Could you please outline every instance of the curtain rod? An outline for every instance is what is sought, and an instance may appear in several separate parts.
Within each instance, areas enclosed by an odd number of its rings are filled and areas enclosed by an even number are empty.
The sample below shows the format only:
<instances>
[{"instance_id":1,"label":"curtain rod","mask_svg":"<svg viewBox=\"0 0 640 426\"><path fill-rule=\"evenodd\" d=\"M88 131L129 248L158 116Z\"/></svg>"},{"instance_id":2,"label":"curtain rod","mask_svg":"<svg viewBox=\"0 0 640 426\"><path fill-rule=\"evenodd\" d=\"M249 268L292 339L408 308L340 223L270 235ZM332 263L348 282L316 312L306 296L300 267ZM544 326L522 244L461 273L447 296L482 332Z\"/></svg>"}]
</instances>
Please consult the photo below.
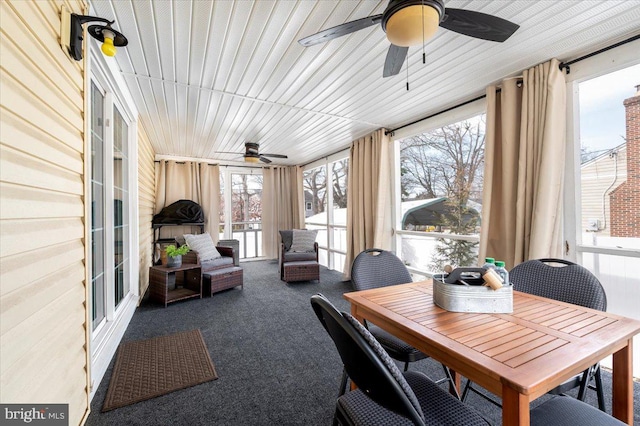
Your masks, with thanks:
<instances>
[{"instance_id":1,"label":"curtain rod","mask_svg":"<svg viewBox=\"0 0 640 426\"><path fill-rule=\"evenodd\" d=\"M235 165L223 164L213 163L201 162L197 162L195 163L201 164L205 164L209 166L229 167L238 168L262 169L268 169L271 167L269 166L257 166ZM174 161L172 160L168 160L162 159L164 160L154 160L154 163L159 163L162 161ZM187 162L185 161L175 161L176 164L184 164Z\"/></svg>"},{"instance_id":2,"label":"curtain rod","mask_svg":"<svg viewBox=\"0 0 640 426\"><path fill-rule=\"evenodd\" d=\"M176 165L177 164L186 164L187 161L178 161L172 160L163 159L159 160L154 160L154 163L159 163L162 161L174 161ZM205 164L211 166L215 166L220 164L217 163L210 163L203 161L191 161L200 164Z\"/></svg>"},{"instance_id":3,"label":"curtain rod","mask_svg":"<svg viewBox=\"0 0 640 426\"><path fill-rule=\"evenodd\" d=\"M322 156L314 160L301 165L298 167L304 167L319 160L323 158L327 159L329 157L340 153L344 151L349 151L350 149L350 147L346 147L336 151Z\"/></svg>"},{"instance_id":4,"label":"curtain rod","mask_svg":"<svg viewBox=\"0 0 640 426\"><path fill-rule=\"evenodd\" d=\"M259 169L270 169L271 166L252 166L238 165L234 165L224 164L225 165L220 165L220 167L230 168L228 167L236 168L240 168Z\"/></svg>"},{"instance_id":5,"label":"curtain rod","mask_svg":"<svg viewBox=\"0 0 640 426\"><path fill-rule=\"evenodd\" d=\"M605 52L634 41L640 39L640 34L631 37L614 44L601 49L590 53L570 61L566 62L562 62L559 66L560 70L566 70L566 74L570 74L570 65L581 61Z\"/></svg>"},{"instance_id":6,"label":"curtain rod","mask_svg":"<svg viewBox=\"0 0 640 426\"><path fill-rule=\"evenodd\" d=\"M486 93L475 98L466 101L446 109L414 121L398 127L387 131L385 131L385 135L392 135L396 131L412 125L420 122L434 117L466 105L484 98L486 97ZM501 89L497 89L498 91Z\"/></svg>"},{"instance_id":7,"label":"curtain rod","mask_svg":"<svg viewBox=\"0 0 640 426\"><path fill-rule=\"evenodd\" d=\"M598 50L588 54L567 62L561 62L558 67L561 71L566 69L566 73L570 74L570 65L600 54L636 40L640 39L640 34L636 35L609 46ZM399 127L386 131L385 130L385 135L392 135L396 131L420 122L450 111L486 97L486 94L485 94L438 112ZM498 93L501 89L497 89Z\"/></svg>"}]
</instances>

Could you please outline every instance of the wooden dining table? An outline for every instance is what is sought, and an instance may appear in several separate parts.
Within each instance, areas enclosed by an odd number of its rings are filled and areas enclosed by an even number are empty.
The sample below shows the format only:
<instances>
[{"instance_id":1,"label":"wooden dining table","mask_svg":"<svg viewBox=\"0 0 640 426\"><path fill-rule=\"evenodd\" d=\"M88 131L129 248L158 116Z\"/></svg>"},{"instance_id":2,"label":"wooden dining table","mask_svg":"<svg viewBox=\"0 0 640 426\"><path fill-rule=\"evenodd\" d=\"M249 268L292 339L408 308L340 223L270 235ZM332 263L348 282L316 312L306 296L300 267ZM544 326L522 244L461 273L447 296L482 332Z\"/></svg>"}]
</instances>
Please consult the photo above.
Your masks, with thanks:
<instances>
[{"instance_id":1,"label":"wooden dining table","mask_svg":"<svg viewBox=\"0 0 640 426\"><path fill-rule=\"evenodd\" d=\"M418 282L347 293L343 297L351 303L351 314L361 322L365 320L377 325L408 343L463 376L502 398L502 425L530 425L529 403L613 353L613 416L631 425L633 420L632 340L634 335L640 333L640 321L567 303L513 291L513 312L508 314L451 312L434 305L431 280Z\"/></svg>"}]
</instances>

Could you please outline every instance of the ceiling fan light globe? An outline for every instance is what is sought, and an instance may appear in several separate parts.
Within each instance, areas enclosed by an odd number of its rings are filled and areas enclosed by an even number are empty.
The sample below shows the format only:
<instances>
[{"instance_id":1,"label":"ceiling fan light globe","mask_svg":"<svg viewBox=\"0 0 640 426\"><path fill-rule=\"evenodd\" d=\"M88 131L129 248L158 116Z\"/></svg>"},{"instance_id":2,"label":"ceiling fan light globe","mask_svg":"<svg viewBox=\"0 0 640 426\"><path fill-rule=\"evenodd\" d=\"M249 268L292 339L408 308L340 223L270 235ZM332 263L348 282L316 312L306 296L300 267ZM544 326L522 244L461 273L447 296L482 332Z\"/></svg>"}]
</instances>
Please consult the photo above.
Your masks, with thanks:
<instances>
[{"instance_id":1,"label":"ceiling fan light globe","mask_svg":"<svg viewBox=\"0 0 640 426\"><path fill-rule=\"evenodd\" d=\"M260 157L249 156L245 156L244 159L245 162L250 163L257 163L260 161L259 158Z\"/></svg>"},{"instance_id":2,"label":"ceiling fan light globe","mask_svg":"<svg viewBox=\"0 0 640 426\"><path fill-rule=\"evenodd\" d=\"M394 13L389 18L386 24L386 34L389 41L393 44L400 47L407 47L419 45L433 36L436 32L438 28L440 20L439 12L434 7L427 5L412 5L403 8ZM424 19L424 28L423 25L423 17Z\"/></svg>"}]
</instances>

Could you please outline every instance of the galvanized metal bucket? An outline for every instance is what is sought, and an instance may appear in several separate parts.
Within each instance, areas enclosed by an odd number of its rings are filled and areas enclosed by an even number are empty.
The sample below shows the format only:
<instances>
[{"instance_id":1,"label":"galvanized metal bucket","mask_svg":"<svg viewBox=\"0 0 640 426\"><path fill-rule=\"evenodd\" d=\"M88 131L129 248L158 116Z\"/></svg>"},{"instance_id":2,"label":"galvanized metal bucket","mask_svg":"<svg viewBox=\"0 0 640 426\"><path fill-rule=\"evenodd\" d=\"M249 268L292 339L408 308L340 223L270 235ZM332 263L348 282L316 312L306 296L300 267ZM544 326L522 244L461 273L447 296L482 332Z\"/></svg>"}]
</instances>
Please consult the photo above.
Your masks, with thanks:
<instances>
[{"instance_id":1,"label":"galvanized metal bucket","mask_svg":"<svg viewBox=\"0 0 640 426\"><path fill-rule=\"evenodd\" d=\"M433 278L433 300L435 304L446 310L454 312L487 313L513 313L513 289L512 285L505 285L496 291L485 285L481 274L485 271L481 268L457 268L449 274L436 274ZM464 285L461 281L469 285Z\"/></svg>"}]
</instances>

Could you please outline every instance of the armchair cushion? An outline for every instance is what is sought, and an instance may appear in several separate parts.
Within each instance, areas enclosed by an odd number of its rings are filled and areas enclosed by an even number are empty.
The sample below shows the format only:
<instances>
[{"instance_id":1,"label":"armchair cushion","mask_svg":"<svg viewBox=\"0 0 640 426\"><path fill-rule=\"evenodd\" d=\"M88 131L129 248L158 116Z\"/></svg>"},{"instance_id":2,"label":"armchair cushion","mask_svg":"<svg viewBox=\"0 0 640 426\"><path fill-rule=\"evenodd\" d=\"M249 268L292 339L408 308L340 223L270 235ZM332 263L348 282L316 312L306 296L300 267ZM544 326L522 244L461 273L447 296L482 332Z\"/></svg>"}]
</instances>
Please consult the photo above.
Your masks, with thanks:
<instances>
[{"instance_id":1,"label":"armchair cushion","mask_svg":"<svg viewBox=\"0 0 640 426\"><path fill-rule=\"evenodd\" d=\"M230 266L228 267L234 266L234 261L233 257L228 257L222 256L212 260L202 261L201 265L203 273L206 272L223 268L221 267Z\"/></svg>"},{"instance_id":2,"label":"armchair cushion","mask_svg":"<svg viewBox=\"0 0 640 426\"><path fill-rule=\"evenodd\" d=\"M309 252L293 252L285 252L283 261L286 262L309 261L316 261L316 255L315 251Z\"/></svg>"},{"instance_id":3,"label":"armchair cushion","mask_svg":"<svg viewBox=\"0 0 640 426\"><path fill-rule=\"evenodd\" d=\"M186 243L190 248L198 253L199 259L202 263L222 257L215 246L209 233L208 232L201 234L185 234L184 236Z\"/></svg>"},{"instance_id":4,"label":"armchair cushion","mask_svg":"<svg viewBox=\"0 0 640 426\"><path fill-rule=\"evenodd\" d=\"M318 230L293 230L293 234L292 243L289 251L294 252L302 253L313 252L315 251L315 241L317 234Z\"/></svg>"},{"instance_id":5,"label":"armchair cushion","mask_svg":"<svg viewBox=\"0 0 640 426\"><path fill-rule=\"evenodd\" d=\"M182 257L183 263L196 264L201 265L202 271L203 274L222 269L227 269L234 266L234 251L232 247L217 246L216 248L222 257L211 260L203 261L196 250L192 250Z\"/></svg>"}]
</instances>

